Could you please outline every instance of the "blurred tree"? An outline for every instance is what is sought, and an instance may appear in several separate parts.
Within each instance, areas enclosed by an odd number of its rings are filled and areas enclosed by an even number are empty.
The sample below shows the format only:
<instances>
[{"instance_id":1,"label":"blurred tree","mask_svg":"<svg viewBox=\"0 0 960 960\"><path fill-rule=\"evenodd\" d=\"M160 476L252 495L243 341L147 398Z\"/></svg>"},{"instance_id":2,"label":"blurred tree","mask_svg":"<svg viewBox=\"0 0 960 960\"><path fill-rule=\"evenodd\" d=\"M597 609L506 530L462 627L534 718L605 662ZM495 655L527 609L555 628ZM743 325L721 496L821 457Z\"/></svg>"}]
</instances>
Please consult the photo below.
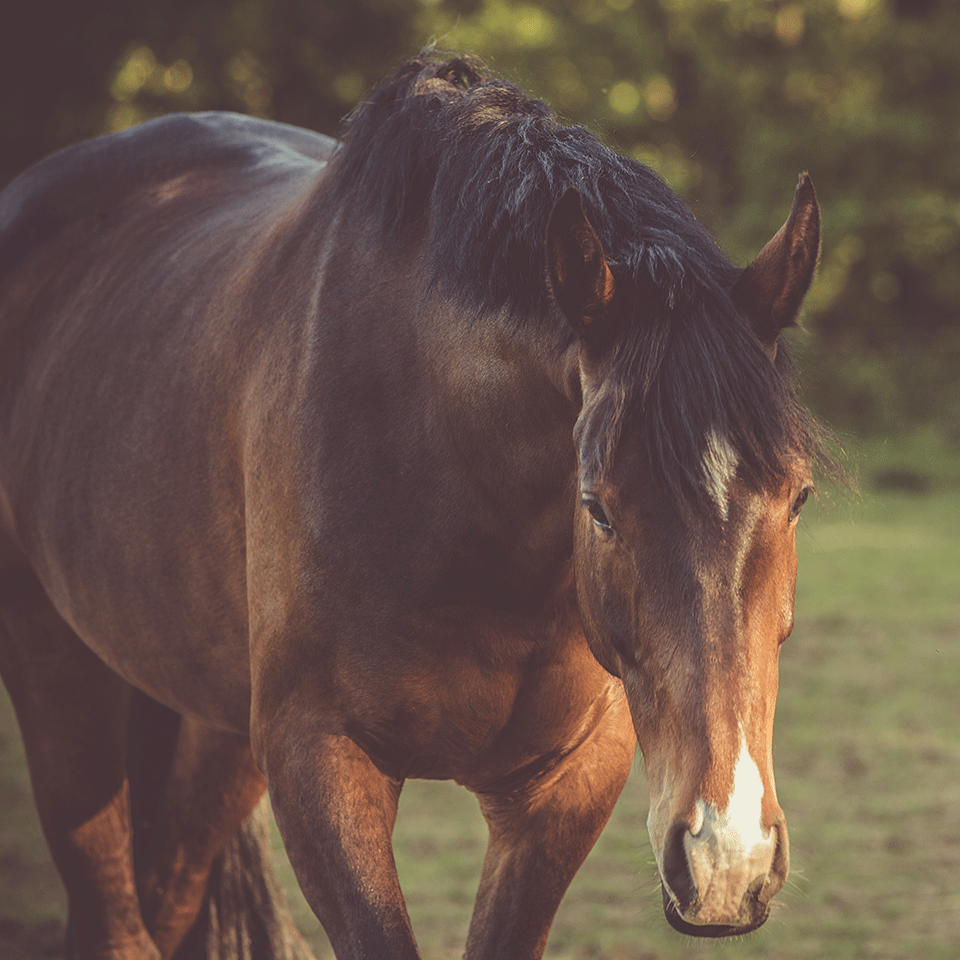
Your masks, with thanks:
<instances>
[{"instance_id":1,"label":"blurred tree","mask_svg":"<svg viewBox=\"0 0 960 960\"><path fill-rule=\"evenodd\" d=\"M35 0L18 9L17 26L0 31L0 184L43 155L76 140L123 127L161 113L187 109L233 109L331 131L371 83L419 45L413 16L417 0L348 0L334 3L309 0L201 0L187 5L180 0L100 0L88 5Z\"/></svg>"},{"instance_id":2,"label":"blurred tree","mask_svg":"<svg viewBox=\"0 0 960 960\"><path fill-rule=\"evenodd\" d=\"M960 338L960 62L960 5L945 0L302 0L111 0L67 6L36 0L20 9L17 28L0 33L0 183L48 151L74 140L176 109L236 109L332 132L367 87L424 42L475 53L553 106L566 121L588 124L619 150L651 164L682 194L733 255L745 262L782 222L798 172L811 171L824 207L824 258L807 317L816 342L835 351L884 352L893 358L872 379L893 375L906 346L948 346L941 362L900 385L908 397L956 376Z\"/></svg>"},{"instance_id":3,"label":"blurred tree","mask_svg":"<svg viewBox=\"0 0 960 960\"><path fill-rule=\"evenodd\" d=\"M562 0L536 6L510 0L483 0L474 15L456 18L439 2L422 22L442 23L447 43L481 50L572 119L593 124L612 144L657 168L718 233L726 248L746 259L781 224L798 172L810 170L824 203L826 238L821 277L811 304L812 324L828 343L858 348L937 341L960 322L960 6L931 0L691 0Z\"/></svg>"}]
</instances>

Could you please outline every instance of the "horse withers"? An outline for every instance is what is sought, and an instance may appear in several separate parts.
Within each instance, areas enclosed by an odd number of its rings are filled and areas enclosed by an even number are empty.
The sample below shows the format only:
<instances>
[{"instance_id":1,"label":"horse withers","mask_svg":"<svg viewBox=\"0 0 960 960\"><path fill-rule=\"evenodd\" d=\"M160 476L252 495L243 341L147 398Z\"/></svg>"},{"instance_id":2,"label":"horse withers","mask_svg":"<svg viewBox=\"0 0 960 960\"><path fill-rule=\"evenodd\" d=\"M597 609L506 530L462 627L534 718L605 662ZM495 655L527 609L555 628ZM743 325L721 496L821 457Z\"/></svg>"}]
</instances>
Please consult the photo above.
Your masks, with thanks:
<instances>
[{"instance_id":1,"label":"horse withers","mask_svg":"<svg viewBox=\"0 0 960 960\"><path fill-rule=\"evenodd\" d=\"M454 779L478 796L490 839L465 952L469 958L540 957L558 903L614 807L639 740L651 785L649 826L669 922L687 934L721 936L759 927L788 873L788 831L775 791L771 752L779 647L792 629L796 526L818 451L817 428L795 399L779 331L794 323L819 258L819 213L811 181L802 176L786 224L745 270L730 265L676 195L648 168L610 152L585 130L559 127L545 107L467 61L409 61L365 99L338 142L282 125L216 113L167 117L65 150L26 171L0 195L0 669L18 714L43 829L69 895L72 948L80 958L182 957L224 874L217 861L266 791L302 890L340 958L417 957L389 842L402 784L408 777ZM137 796L156 793L146 833ZM143 724L145 703L166 723Z\"/></svg>"}]
</instances>

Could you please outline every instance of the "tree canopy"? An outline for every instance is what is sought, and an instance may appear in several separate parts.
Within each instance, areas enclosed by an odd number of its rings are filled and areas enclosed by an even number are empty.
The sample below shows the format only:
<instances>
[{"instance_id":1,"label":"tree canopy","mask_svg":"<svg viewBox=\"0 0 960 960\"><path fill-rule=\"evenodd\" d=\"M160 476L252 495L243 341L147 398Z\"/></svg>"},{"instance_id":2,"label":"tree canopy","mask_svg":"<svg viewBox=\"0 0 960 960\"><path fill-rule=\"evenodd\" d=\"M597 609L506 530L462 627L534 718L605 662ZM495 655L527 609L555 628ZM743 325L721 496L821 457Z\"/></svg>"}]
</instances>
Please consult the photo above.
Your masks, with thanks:
<instances>
[{"instance_id":1,"label":"tree canopy","mask_svg":"<svg viewBox=\"0 0 960 960\"><path fill-rule=\"evenodd\" d=\"M812 348L824 355L813 388L836 396L825 405L868 404L864 417L880 416L879 406L914 406L917 416L929 416L958 376L960 340L960 6L945 0L330 0L149 0L111 0L68 6L37 0L18 11L18 29L4 31L0 44L0 183L58 146L174 110L232 109L332 132L368 87L425 44L476 54L528 91L545 99L565 121L587 125L619 150L652 165L680 192L733 258L745 264L784 220L799 172L810 171L823 208L824 246L820 275L806 313Z\"/></svg>"}]
</instances>

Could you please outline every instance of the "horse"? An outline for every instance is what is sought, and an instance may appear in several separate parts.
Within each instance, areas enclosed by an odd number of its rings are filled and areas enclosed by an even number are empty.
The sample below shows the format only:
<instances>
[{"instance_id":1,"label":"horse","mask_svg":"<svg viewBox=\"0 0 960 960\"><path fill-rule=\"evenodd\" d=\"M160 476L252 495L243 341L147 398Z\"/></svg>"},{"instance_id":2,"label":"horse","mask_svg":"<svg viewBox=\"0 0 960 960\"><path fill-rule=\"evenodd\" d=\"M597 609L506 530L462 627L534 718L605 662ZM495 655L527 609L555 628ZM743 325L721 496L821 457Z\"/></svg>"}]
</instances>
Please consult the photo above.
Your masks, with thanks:
<instances>
[{"instance_id":1,"label":"horse","mask_svg":"<svg viewBox=\"0 0 960 960\"><path fill-rule=\"evenodd\" d=\"M214 865L267 794L300 888L340 959L418 957L390 845L399 796L406 778L450 779L476 794L490 831L465 957L540 958L559 902L610 815L640 743L650 788L649 827L668 923L686 935L719 937L759 928L789 873L788 827L775 790L772 741L780 646L792 630L798 517L823 448L819 427L797 398L781 331L795 324L820 256L820 212L810 176L801 175L786 223L746 268L732 265L677 195L648 167L612 152L587 130L562 126L545 106L471 60L423 54L403 64L361 102L339 141L273 122L217 113L167 116L59 151L13 180L0 197L0 670L18 715L42 828L69 897L71 951L84 960L158 960L183 951L216 883ZM153 797L153 812L141 822L136 795Z\"/></svg>"}]
</instances>

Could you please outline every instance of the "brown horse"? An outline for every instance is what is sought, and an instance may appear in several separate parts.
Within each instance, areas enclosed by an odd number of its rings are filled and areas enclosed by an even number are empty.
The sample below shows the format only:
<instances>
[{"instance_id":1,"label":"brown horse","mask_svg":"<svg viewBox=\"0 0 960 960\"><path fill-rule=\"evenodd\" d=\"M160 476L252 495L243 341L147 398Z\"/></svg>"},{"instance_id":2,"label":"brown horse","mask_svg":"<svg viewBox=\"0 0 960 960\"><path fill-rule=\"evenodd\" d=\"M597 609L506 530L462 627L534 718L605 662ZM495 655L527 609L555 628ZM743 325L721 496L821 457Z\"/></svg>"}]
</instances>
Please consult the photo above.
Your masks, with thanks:
<instances>
[{"instance_id":1,"label":"brown horse","mask_svg":"<svg viewBox=\"0 0 960 960\"><path fill-rule=\"evenodd\" d=\"M771 752L779 647L792 629L797 515L810 489L817 429L795 400L779 331L794 322L819 258L819 213L811 181L802 176L787 223L746 270L731 266L674 193L650 169L610 152L585 130L558 127L544 106L465 60L407 62L355 111L342 144L282 125L219 114L168 117L60 152L26 172L0 195L0 663L20 722L42 825L69 896L74 951L83 959L172 957L200 914L214 860L267 790L301 888L341 959L418 956L391 853L391 828L406 777L453 779L478 795L490 836L465 955L472 958L538 958L562 895L610 815L640 740L651 790L649 826L669 922L690 935L741 933L761 925L788 872L788 831L775 791ZM134 857L133 772L154 762L130 722L131 704L153 701L177 715L148 844Z\"/></svg>"}]
</instances>

